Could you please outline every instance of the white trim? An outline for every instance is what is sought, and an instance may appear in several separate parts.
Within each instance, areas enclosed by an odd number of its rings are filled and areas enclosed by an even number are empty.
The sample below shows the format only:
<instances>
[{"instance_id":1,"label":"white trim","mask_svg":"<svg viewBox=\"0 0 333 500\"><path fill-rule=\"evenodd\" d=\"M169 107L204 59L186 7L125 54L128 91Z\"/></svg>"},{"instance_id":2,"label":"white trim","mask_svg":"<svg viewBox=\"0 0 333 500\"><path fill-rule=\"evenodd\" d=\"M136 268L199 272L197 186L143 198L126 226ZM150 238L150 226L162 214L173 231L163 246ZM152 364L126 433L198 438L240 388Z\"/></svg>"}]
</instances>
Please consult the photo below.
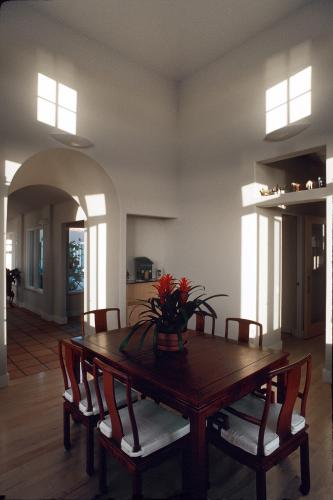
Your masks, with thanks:
<instances>
[{"instance_id":1,"label":"white trim","mask_svg":"<svg viewBox=\"0 0 333 500\"><path fill-rule=\"evenodd\" d=\"M0 376L0 388L3 387L4 387L8 386L10 378L9 375L8 371L6 374Z\"/></svg>"}]
</instances>

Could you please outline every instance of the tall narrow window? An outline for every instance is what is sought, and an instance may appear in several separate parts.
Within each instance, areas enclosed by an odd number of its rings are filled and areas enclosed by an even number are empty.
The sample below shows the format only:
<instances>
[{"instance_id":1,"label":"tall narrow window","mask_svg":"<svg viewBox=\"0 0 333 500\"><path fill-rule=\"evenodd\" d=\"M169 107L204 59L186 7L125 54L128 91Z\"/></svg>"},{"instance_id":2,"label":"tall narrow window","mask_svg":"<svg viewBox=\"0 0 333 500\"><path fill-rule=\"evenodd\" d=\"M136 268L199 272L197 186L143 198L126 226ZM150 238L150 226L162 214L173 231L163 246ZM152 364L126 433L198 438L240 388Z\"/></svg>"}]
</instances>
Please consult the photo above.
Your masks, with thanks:
<instances>
[{"instance_id":1,"label":"tall narrow window","mask_svg":"<svg viewBox=\"0 0 333 500\"><path fill-rule=\"evenodd\" d=\"M82 292L84 289L84 228L76 227L69 227L68 232L68 245L67 250L68 272L68 290L71 292Z\"/></svg>"},{"instance_id":2,"label":"tall narrow window","mask_svg":"<svg viewBox=\"0 0 333 500\"><path fill-rule=\"evenodd\" d=\"M266 90L266 134L267 134L297 121L311 115L311 65L303 70L293 75L288 79L282 81L270 88Z\"/></svg>"},{"instance_id":3,"label":"tall narrow window","mask_svg":"<svg viewBox=\"0 0 333 500\"><path fill-rule=\"evenodd\" d=\"M27 240L26 264L27 268L26 275L26 285L31 288L43 290L44 286L44 232L43 228L36 228L38 229L27 230Z\"/></svg>"},{"instance_id":4,"label":"tall narrow window","mask_svg":"<svg viewBox=\"0 0 333 500\"><path fill-rule=\"evenodd\" d=\"M38 72L37 97L37 120L39 121L58 128L72 134L76 134L77 108L77 91Z\"/></svg>"}]
</instances>

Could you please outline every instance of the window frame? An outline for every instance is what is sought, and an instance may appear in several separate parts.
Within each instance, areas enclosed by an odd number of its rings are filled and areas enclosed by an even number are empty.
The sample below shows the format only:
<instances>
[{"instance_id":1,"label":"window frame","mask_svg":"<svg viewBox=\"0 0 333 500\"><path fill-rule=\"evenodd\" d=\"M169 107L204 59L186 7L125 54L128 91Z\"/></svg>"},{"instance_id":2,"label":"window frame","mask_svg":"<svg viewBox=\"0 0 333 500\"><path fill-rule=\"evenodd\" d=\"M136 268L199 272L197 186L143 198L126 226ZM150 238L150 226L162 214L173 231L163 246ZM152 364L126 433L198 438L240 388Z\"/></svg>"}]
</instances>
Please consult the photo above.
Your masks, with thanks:
<instances>
[{"instance_id":1,"label":"window frame","mask_svg":"<svg viewBox=\"0 0 333 500\"><path fill-rule=\"evenodd\" d=\"M42 294L44 293L45 260L45 230L44 225L38 225L33 227L26 229L26 234L25 241L26 245L25 254L25 288L32 291ZM42 252L40 252L40 231L43 231L42 248ZM42 266L43 272L39 274L39 265L42 260ZM30 243L30 235L33 234L33 244ZM40 277L42 277L42 287L40 287ZM32 248L32 254L30 253ZM33 264L31 267L31 261Z\"/></svg>"}]
</instances>

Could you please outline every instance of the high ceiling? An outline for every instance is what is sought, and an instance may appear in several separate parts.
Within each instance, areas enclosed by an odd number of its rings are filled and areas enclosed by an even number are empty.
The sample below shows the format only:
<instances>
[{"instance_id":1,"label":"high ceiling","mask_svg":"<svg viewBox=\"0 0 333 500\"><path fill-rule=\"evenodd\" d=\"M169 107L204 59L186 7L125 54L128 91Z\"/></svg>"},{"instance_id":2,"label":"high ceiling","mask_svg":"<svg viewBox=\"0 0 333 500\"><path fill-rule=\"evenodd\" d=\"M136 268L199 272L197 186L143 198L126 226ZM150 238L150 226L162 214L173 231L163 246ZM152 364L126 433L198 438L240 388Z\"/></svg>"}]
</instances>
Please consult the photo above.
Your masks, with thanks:
<instances>
[{"instance_id":1,"label":"high ceiling","mask_svg":"<svg viewBox=\"0 0 333 500\"><path fill-rule=\"evenodd\" d=\"M251 37L282 19L293 11L315 0L47 0L26 0L35 8L86 36L114 49L130 59L153 69L170 78L179 80L213 61L233 48L242 44ZM19 8L19 1L15 8Z\"/></svg>"}]
</instances>

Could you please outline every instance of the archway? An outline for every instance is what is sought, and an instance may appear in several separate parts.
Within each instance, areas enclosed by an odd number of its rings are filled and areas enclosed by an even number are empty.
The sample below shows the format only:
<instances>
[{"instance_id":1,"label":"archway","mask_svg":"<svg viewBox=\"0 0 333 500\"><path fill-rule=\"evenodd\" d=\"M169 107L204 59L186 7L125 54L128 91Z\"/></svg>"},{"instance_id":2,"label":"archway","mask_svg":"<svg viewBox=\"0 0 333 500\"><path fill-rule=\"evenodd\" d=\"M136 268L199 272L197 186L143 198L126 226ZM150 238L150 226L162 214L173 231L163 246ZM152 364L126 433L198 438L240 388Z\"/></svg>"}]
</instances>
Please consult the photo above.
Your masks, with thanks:
<instances>
[{"instance_id":1,"label":"archway","mask_svg":"<svg viewBox=\"0 0 333 500\"><path fill-rule=\"evenodd\" d=\"M89 310L119 304L120 261L119 248L120 216L118 199L112 181L100 165L83 153L68 149L57 148L40 152L30 157L23 163L14 176L8 190L8 196L23 188L31 186L48 186L59 189L67 193L82 209L86 216L85 226L86 230L86 265L84 295L84 309ZM2 308L2 314L1 323L3 344L6 344L5 325L5 308ZM1 365L5 363L3 353ZM7 373L2 369L0 375ZM3 235L6 231L6 227L4 227Z\"/></svg>"}]
</instances>

